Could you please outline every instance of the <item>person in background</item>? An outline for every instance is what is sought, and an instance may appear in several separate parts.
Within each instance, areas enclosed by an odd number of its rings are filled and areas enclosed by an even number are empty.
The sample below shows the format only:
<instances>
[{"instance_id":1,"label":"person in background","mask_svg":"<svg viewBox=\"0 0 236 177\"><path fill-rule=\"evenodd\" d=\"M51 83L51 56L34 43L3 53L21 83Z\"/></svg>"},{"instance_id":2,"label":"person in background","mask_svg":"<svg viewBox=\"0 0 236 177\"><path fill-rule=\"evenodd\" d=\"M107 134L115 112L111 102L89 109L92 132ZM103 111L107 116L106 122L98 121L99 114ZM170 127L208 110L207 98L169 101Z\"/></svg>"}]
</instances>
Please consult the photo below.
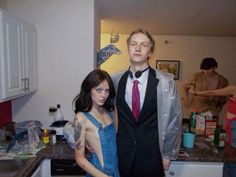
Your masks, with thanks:
<instances>
[{"instance_id":1,"label":"person in background","mask_svg":"<svg viewBox=\"0 0 236 177\"><path fill-rule=\"evenodd\" d=\"M235 148L236 148L236 86L234 85L230 85L221 89L212 90L204 91L195 91L189 92L192 94L203 97L210 96L227 96L227 108L225 120L225 128L227 136L227 143L231 145ZM233 177L236 173L236 164L225 163L224 169L227 175L227 177Z\"/></svg>"},{"instance_id":2,"label":"person in background","mask_svg":"<svg viewBox=\"0 0 236 177\"><path fill-rule=\"evenodd\" d=\"M99 69L95 69L87 75L82 84L80 93L76 97L73 102L75 105L75 109L74 130L75 134L74 136L76 145L75 150L75 155L76 161L80 167L84 169L87 173L87 177L93 176L94 177L119 177L118 164L116 145L116 131L115 127L116 117L115 105L114 104L115 92L113 84L111 79L107 72ZM85 153L86 147L88 148L89 152L87 157Z\"/></svg>"},{"instance_id":3,"label":"person in background","mask_svg":"<svg viewBox=\"0 0 236 177\"><path fill-rule=\"evenodd\" d=\"M117 145L119 164L120 175L123 177L165 177L164 170L168 169L171 161L177 158L181 140L182 119L179 95L172 74L159 71L154 69L149 66L148 62L155 48L155 42L151 35L146 31L139 29L132 32L127 40L128 50L131 64L128 70L115 73L112 77L116 90L117 88L116 104L118 115L118 120Z\"/></svg>"},{"instance_id":4,"label":"person in background","mask_svg":"<svg viewBox=\"0 0 236 177\"><path fill-rule=\"evenodd\" d=\"M184 105L188 108L190 114L194 108L197 112L203 112L210 111L213 115L213 116L218 118L221 111L223 107L227 100L226 97L215 96L201 97L194 95L189 94L189 90L200 91L210 90L222 88L228 86L228 80L223 76L216 72L218 65L215 59L213 58L204 58L201 63L200 66L201 72L195 73L192 79L186 83L183 87L184 91L184 102L183 100Z\"/></svg>"}]
</instances>

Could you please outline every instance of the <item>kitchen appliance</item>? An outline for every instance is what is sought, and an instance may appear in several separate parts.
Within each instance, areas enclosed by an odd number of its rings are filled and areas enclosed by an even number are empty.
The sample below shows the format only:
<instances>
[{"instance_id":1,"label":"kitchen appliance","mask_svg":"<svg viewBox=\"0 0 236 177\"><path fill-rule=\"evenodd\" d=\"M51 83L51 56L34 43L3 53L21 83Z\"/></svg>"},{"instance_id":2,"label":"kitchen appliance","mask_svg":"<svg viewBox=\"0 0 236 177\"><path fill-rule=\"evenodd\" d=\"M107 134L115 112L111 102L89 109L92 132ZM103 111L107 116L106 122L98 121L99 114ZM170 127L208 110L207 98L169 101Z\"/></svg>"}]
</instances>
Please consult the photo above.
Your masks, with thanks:
<instances>
[{"instance_id":1,"label":"kitchen appliance","mask_svg":"<svg viewBox=\"0 0 236 177\"><path fill-rule=\"evenodd\" d=\"M81 167L79 167L75 160L76 159L51 159L51 175L54 176L70 176L85 177L86 173Z\"/></svg>"},{"instance_id":2,"label":"kitchen appliance","mask_svg":"<svg viewBox=\"0 0 236 177\"><path fill-rule=\"evenodd\" d=\"M56 131L56 134L57 138L63 138L64 137L63 133L63 129L67 122L70 122L67 120L57 120L59 121L54 121L50 126L52 129Z\"/></svg>"}]
</instances>

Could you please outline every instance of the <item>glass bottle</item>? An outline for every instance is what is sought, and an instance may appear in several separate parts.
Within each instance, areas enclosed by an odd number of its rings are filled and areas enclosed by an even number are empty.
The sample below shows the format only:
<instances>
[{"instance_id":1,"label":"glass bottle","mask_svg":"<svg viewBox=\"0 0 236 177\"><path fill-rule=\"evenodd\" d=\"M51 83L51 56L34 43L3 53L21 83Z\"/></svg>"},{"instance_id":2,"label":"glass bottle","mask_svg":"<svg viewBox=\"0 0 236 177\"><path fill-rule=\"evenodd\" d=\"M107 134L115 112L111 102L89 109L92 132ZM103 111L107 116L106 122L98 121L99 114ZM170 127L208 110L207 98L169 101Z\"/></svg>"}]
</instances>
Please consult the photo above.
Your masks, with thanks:
<instances>
[{"instance_id":1,"label":"glass bottle","mask_svg":"<svg viewBox=\"0 0 236 177\"><path fill-rule=\"evenodd\" d=\"M55 119L56 121L60 121L64 120L64 116L61 109L61 105L59 104L57 104L57 109L55 113Z\"/></svg>"},{"instance_id":2,"label":"glass bottle","mask_svg":"<svg viewBox=\"0 0 236 177\"><path fill-rule=\"evenodd\" d=\"M50 135L50 143L51 145L55 145L56 143L56 131L55 130L51 130Z\"/></svg>"},{"instance_id":3,"label":"glass bottle","mask_svg":"<svg viewBox=\"0 0 236 177\"><path fill-rule=\"evenodd\" d=\"M44 127L42 134L42 140L43 144L48 144L49 142L49 134L47 129L45 128Z\"/></svg>"},{"instance_id":4,"label":"glass bottle","mask_svg":"<svg viewBox=\"0 0 236 177\"><path fill-rule=\"evenodd\" d=\"M196 109L192 109L192 111L190 117L190 130L191 132L195 132L196 124L196 117L197 113Z\"/></svg>"},{"instance_id":5,"label":"glass bottle","mask_svg":"<svg viewBox=\"0 0 236 177\"><path fill-rule=\"evenodd\" d=\"M222 126L219 125L215 130L214 135L214 144L215 146L220 148L225 147L225 141L226 135L225 131L222 127Z\"/></svg>"}]
</instances>

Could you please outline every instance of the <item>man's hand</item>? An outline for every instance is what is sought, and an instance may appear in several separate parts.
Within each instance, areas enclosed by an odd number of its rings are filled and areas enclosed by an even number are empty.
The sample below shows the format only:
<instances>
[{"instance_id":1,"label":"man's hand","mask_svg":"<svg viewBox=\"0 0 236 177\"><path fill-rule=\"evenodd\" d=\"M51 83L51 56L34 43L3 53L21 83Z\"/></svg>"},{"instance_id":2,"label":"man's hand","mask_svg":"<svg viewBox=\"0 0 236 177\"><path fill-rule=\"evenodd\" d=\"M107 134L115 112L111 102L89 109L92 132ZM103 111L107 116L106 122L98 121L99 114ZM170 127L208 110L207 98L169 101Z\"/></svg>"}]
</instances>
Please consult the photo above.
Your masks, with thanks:
<instances>
[{"instance_id":1,"label":"man's hand","mask_svg":"<svg viewBox=\"0 0 236 177\"><path fill-rule=\"evenodd\" d=\"M163 159L163 167L166 172L169 168L171 161L168 159Z\"/></svg>"}]
</instances>

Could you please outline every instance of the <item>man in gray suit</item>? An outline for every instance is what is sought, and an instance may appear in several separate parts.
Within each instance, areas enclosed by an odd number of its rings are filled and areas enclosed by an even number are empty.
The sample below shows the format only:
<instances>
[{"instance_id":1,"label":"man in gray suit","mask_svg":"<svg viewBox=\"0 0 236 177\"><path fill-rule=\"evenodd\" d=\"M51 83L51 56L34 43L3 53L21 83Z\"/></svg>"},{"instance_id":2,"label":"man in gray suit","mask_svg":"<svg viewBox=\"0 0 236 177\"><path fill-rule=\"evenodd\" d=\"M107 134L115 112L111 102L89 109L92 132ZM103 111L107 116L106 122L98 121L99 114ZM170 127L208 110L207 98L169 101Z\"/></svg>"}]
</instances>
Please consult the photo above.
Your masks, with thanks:
<instances>
[{"instance_id":1,"label":"man in gray suit","mask_svg":"<svg viewBox=\"0 0 236 177\"><path fill-rule=\"evenodd\" d=\"M155 46L155 42L150 34L146 31L140 29L131 33L127 41L128 49L131 65L127 71L119 72L112 76L114 84L117 90L116 104L118 113L118 121L117 144L119 167L121 177L165 177L164 170L168 169L171 161L177 158L181 140L181 134L182 130L181 125L182 122L180 101L178 92L173 79L173 75L168 73L164 73L158 70L155 70L148 65L148 61L154 50ZM132 96L135 82L137 83L138 90L135 91L135 96ZM133 113L136 105L138 105L139 112Z\"/></svg>"}]
</instances>

